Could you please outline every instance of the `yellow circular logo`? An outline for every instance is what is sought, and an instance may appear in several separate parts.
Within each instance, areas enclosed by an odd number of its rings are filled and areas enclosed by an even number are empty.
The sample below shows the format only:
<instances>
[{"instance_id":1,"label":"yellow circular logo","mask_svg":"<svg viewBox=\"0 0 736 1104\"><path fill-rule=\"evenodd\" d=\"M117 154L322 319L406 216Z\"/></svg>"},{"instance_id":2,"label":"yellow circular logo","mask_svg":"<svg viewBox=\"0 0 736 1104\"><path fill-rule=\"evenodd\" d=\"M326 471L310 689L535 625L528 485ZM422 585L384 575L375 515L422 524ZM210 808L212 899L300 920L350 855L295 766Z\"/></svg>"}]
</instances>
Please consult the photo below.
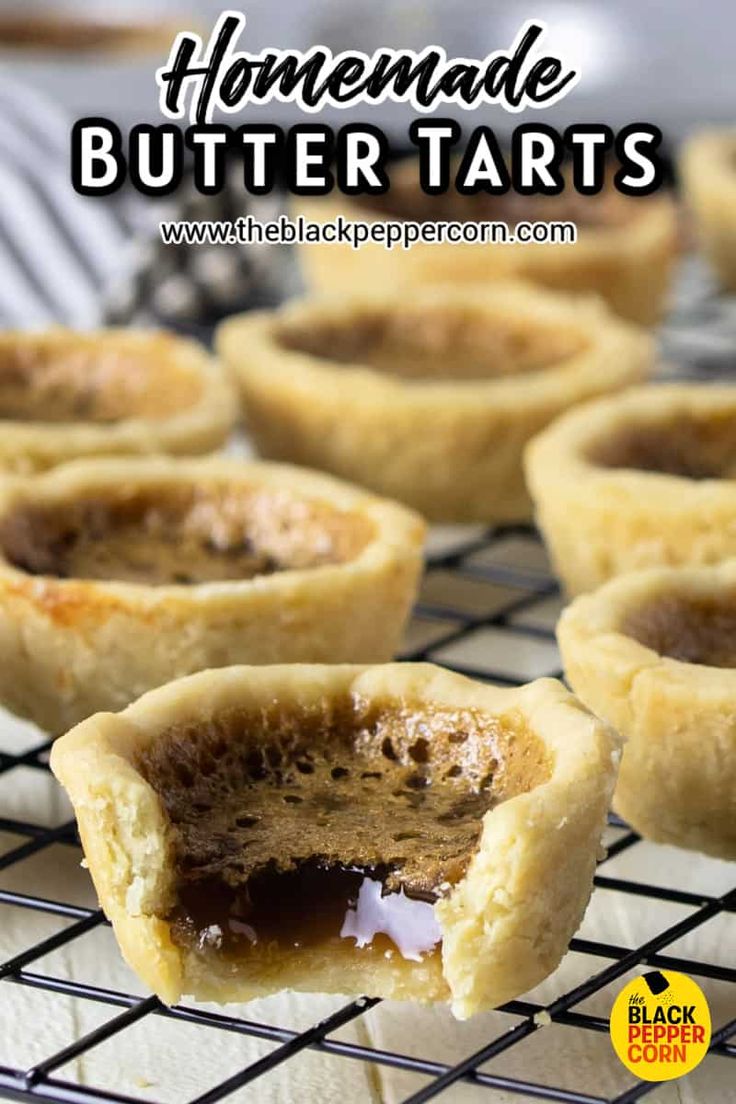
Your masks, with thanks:
<instances>
[{"instance_id":1,"label":"yellow circular logo","mask_svg":"<svg viewBox=\"0 0 736 1104\"><path fill-rule=\"evenodd\" d=\"M657 1082L678 1078L692 1071L707 1054L711 1036L711 1020L707 1001L700 987L688 976L674 971L665 970L649 972L630 981L617 996L610 1018L610 1034L615 1051L623 1064L641 1080Z\"/></svg>"}]
</instances>

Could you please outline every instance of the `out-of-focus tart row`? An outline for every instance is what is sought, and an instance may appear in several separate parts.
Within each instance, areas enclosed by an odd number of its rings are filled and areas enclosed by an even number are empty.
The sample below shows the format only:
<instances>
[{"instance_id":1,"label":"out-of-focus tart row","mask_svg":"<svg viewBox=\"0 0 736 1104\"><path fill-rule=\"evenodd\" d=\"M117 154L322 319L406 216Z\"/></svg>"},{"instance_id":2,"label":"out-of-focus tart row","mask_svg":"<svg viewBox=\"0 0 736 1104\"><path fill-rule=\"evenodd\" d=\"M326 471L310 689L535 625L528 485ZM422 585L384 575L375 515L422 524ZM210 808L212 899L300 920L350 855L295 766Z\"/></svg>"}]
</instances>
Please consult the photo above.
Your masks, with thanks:
<instances>
[{"instance_id":1,"label":"out-of-focus tart row","mask_svg":"<svg viewBox=\"0 0 736 1104\"><path fill-rule=\"evenodd\" d=\"M729 291L736 291L736 127L698 132L685 145L681 160L681 174L685 197L692 214L699 243L723 287Z\"/></svg>"},{"instance_id":2,"label":"out-of-focus tart row","mask_svg":"<svg viewBox=\"0 0 736 1104\"><path fill-rule=\"evenodd\" d=\"M40 333L6 332L0 335L0 472L29 472L43 470L70 459L82 457L160 453L200 454L222 446L239 416L237 397L222 367L197 342L154 331L105 330L83 333L59 329Z\"/></svg>"},{"instance_id":3,"label":"out-of-focus tart row","mask_svg":"<svg viewBox=\"0 0 736 1104\"><path fill-rule=\"evenodd\" d=\"M520 278L553 290L600 295L616 314L642 325L654 325L663 314L678 249L678 223L675 203L667 192L636 198L618 193L610 179L598 195L582 196L568 187L558 197L478 194L466 197L453 189L442 195L430 196L421 191L417 159L409 158L393 167L390 190L384 196L351 198L333 192L329 197L294 200L294 211L316 222L333 220L339 215L354 221L398 220L431 221L505 221L512 229L518 222L567 221L577 224L577 241L573 244L523 242L438 244L418 243L408 249L387 249L381 244L370 243L357 250L346 244L303 244L300 253L305 279L314 292L343 295L380 287L391 293L426 284L488 285L498 279Z\"/></svg>"},{"instance_id":4,"label":"out-of-focus tart row","mask_svg":"<svg viewBox=\"0 0 736 1104\"><path fill-rule=\"evenodd\" d=\"M591 297L561 295L521 283L496 283L483 288L450 286L296 301L275 312L249 313L229 319L218 330L216 348L237 379L243 397L246 425L257 448L264 456L323 469L405 502L433 521L519 522L531 518L531 506L522 471L522 453L529 440L559 414L585 399L620 389L645 378L653 368L654 348L649 335L612 315L601 302Z\"/></svg>"}]
</instances>

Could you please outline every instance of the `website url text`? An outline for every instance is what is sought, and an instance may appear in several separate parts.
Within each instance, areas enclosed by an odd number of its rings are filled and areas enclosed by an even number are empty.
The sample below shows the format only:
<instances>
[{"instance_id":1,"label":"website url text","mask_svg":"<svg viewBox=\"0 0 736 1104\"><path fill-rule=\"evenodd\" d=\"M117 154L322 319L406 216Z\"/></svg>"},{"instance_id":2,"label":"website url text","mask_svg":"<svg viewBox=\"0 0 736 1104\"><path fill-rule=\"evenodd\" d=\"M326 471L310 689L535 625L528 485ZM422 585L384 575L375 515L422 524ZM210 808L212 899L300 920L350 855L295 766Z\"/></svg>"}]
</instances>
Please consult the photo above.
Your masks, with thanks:
<instances>
[{"instance_id":1,"label":"website url text","mask_svg":"<svg viewBox=\"0 0 736 1104\"><path fill-rule=\"evenodd\" d=\"M352 220L339 216L329 221L319 222L300 216L292 219L286 214L265 222L249 215L232 220L194 220L162 221L159 226L163 244L193 246L268 244L345 244L356 250L367 244L379 244L390 250L395 248L408 249L417 244L461 244L476 245L499 244L574 244L577 239L576 223L546 221L520 222L512 226L504 221L368 221Z\"/></svg>"}]
</instances>

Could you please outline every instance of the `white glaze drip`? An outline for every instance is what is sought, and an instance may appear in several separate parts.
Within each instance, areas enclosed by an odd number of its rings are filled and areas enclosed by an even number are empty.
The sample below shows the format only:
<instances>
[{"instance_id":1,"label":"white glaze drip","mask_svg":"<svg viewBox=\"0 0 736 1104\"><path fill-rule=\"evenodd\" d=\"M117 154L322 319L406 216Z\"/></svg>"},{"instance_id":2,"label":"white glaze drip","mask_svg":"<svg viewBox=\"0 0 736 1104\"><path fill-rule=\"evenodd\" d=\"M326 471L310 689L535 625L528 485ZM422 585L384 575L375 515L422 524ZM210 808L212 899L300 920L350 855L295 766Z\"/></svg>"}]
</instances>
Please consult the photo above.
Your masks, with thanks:
<instances>
[{"instance_id":1,"label":"white glaze drip","mask_svg":"<svg viewBox=\"0 0 736 1104\"><path fill-rule=\"evenodd\" d=\"M359 949L369 945L377 934L385 934L393 941L404 959L420 961L423 955L433 949L441 939L441 931L435 916L433 903L409 898L402 889L398 892L382 895L382 882L365 877L362 881L355 908L347 909L340 934L344 938L354 938Z\"/></svg>"}]
</instances>

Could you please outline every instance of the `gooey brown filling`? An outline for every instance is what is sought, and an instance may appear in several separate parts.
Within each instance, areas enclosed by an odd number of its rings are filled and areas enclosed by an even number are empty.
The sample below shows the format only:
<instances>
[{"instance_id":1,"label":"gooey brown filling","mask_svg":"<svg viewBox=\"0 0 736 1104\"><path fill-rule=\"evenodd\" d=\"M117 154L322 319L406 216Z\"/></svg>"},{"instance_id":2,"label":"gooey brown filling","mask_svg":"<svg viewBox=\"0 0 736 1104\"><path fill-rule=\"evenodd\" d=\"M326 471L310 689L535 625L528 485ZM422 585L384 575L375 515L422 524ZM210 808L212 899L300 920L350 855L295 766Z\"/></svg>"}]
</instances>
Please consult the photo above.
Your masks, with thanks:
<instances>
[{"instance_id":1,"label":"gooey brown filling","mask_svg":"<svg viewBox=\"0 0 736 1104\"><path fill-rule=\"evenodd\" d=\"M354 908L364 878L379 883L385 900L434 901L462 878L477 847L484 814L508 796L531 789L550 775L544 747L516 713L497 720L468 710L415 708L397 702L371 706L347 695L338 700L291 708L272 703L256 714L223 716L209 726L181 726L165 734L147 749L137 765L163 801L172 825L176 899L168 915L174 940L189 949L241 956L256 950L339 944L347 912ZM365 953L382 953L395 947L390 937L379 932L367 942Z\"/></svg>"},{"instance_id":2,"label":"gooey brown filling","mask_svg":"<svg viewBox=\"0 0 736 1104\"><path fill-rule=\"evenodd\" d=\"M145 345L95 336L75 336L0 341L0 419L44 423L86 422L108 424L135 417L165 418L193 404L200 395L201 384L192 373L175 363L170 340L154 334Z\"/></svg>"},{"instance_id":3,"label":"gooey brown filling","mask_svg":"<svg viewBox=\"0 0 736 1104\"><path fill-rule=\"evenodd\" d=\"M376 370L408 379L481 379L541 372L584 350L587 341L580 332L559 325L518 323L500 314L495 319L470 307L423 308L409 304L396 311L383 308L357 308L348 320L343 317L321 317L306 323L289 322L280 327L276 336L282 347L337 363L366 365Z\"/></svg>"},{"instance_id":4,"label":"gooey brown filling","mask_svg":"<svg viewBox=\"0 0 736 1104\"><path fill-rule=\"evenodd\" d=\"M622 631L663 656L690 663L722 668L736 668L736 595L732 594L717 598L696 598L684 595L667 594L660 595L628 614L622 625Z\"/></svg>"},{"instance_id":5,"label":"gooey brown filling","mask_svg":"<svg viewBox=\"0 0 736 1104\"><path fill-rule=\"evenodd\" d=\"M736 478L736 416L727 410L722 412L715 411L707 416L695 416L682 413L664 421L654 423L640 422L618 429L592 447L588 454L590 460L602 467L628 469L678 476L695 480L723 478Z\"/></svg>"},{"instance_id":6,"label":"gooey brown filling","mask_svg":"<svg viewBox=\"0 0 736 1104\"><path fill-rule=\"evenodd\" d=\"M27 574L93 580L111 580L152 585L189 584L244 579L290 569L299 569L344 562L356 556L373 535L367 519L278 490L200 484L181 487L163 486L125 490L110 488L103 493L52 505L26 504L17 506L0 520L0 547L7 561Z\"/></svg>"}]
</instances>

